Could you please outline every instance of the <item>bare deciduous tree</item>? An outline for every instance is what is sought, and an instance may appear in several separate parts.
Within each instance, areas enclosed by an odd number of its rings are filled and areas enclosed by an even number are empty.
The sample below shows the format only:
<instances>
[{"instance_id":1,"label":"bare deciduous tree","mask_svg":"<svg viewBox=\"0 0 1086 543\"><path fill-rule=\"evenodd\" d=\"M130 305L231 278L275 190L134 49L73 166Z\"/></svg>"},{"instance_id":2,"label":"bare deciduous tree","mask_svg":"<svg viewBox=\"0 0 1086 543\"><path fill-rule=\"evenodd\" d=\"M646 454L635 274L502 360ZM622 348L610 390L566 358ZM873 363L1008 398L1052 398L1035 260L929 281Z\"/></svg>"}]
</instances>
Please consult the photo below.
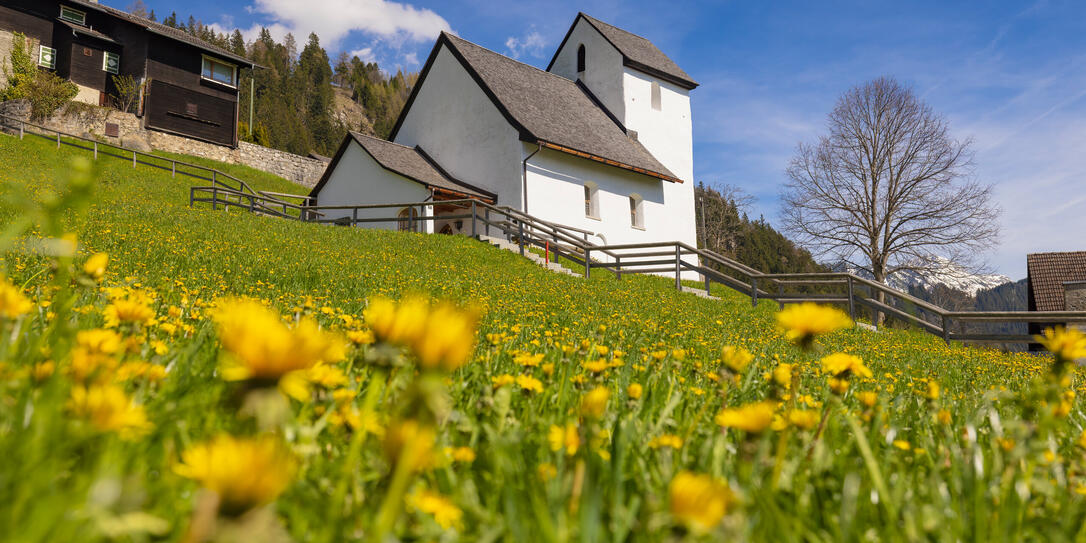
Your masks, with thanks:
<instances>
[{"instance_id":1,"label":"bare deciduous tree","mask_svg":"<svg viewBox=\"0 0 1086 543\"><path fill-rule=\"evenodd\" d=\"M870 273L876 281L884 282L889 275L902 270L926 271L938 267L941 257L965 266L976 265L975 256L997 243L999 209L992 203L992 187L975 181L970 140L955 140L949 133L948 123L909 89L891 78L879 78L845 92L828 118L828 133L815 144L800 143L787 171L789 179L781 199L784 229L803 245L822 257L830 257Z\"/></svg>"}]
</instances>

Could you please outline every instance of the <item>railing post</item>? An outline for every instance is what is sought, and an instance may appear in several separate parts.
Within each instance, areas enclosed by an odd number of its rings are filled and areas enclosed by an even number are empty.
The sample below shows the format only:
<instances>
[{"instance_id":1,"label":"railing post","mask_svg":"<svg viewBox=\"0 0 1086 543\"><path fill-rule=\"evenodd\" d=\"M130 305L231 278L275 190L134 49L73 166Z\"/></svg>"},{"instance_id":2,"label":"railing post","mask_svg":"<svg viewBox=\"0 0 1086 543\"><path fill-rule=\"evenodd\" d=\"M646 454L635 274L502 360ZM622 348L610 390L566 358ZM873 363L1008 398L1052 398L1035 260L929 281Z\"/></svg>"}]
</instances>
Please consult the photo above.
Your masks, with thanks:
<instances>
[{"instance_id":1,"label":"railing post","mask_svg":"<svg viewBox=\"0 0 1086 543\"><path fill-rule=\"evenodd\" d=\"M59 131L57 131L56 134L57 144L57 148L60 149L61 145L61 136Z\"/></svg>"},{"instance_id":2,"label":"railing post","mask_svg":"<svg viewBox=\"0 0 1086 543\"><path fill-rule=\"evenodd\" d=\"M356 207L352 209L352 226L357 226L358 222L358 208Z\"/></svg>"},{"instance_id":3,"label":"railing post","mask_svg":"<svg viewBox=\"0 0 1086 543\"><path fill-rule=\"evenodd\" d=\"M473 238L477 236L476 209L476 204L474 200L472 200L471 205L471 234Z\"/></svg>"},{"instance_id":4,"label":"railing post","mask_svg":"<svg viewBox=\"0 0 1086 543\"><path fill-rule=\"evenodd\" d=\"M176 161L171 161L171 176L172 178L176 178Z\"/></svg>"},{"instance_id":5,"label":"railing post","mask_svg":"<svg viewBox=\"0 0 1086 543\"><path fill-rule=\"evenodd\" d=\"M489 211L490 211L489 207L484 209L485 231L487 236L489 237L490 219Z\"/></svg>"},{"instance_id":6,"label":"railing post","mask_svg":"<svg viewBox=\"0 0 1086 543\"><path fill-rule=\"evenodd\" d=\"M135 151L133 151L132 158L132 162L133 168L135 168L137 163L137 152Z\"/></svg>"},{"instance_id":7,"label":"railing post","mask_svg":"<svg viewBox=\"0 0 1086 543\"><path fill-rule=\"evenodd\" d=\"M20 120L19 134L20 140L22 140L24 135L24 130L25 122L21 121Z\"/></svg>"},{"instance_id":8,"label":"railing post","mask_svg":"<svg viewBox=\"0 0 1086 543\"><path fill-rule=\"evenodd\" d=\"M703 272L703 276L705 289L707 295L711 295L710 294L711 279L707 272ZM706 265L706 271L708 268Z\"/></svg>"},{"instance_id":9,"label":"railing post","mask_svg":"<svg viewBox=\"0 0 1086 543\"><path fill-rule=\"evenodd\" d=\"M675 250L675 286L676 290L681 290L681 247L676 243Z\"/></svg>"},{"instance_id":10,"label":"railing post","mask_svg":"<svg viewBox=\"0 0 1086 543\"><path fill-rule=\"evenodd\" d=\"M591 263L591 259L590 255L591 249L586 246L584 252L584 265L585 267L584 276L586 279L590 278Z\"/></svg>"},{"instance_id":11,"label":"railing post","mask_svg":"<svg viewBox=\"0 0 1086 543\"><path fill-rule=\"evenodd\" d=\"M757 278L752 276L751 281L751 288L752 306L757 308L758 298L758 293Z\"/></svg>"},{"instance_id":12,"label":"railing post","mask_svg":"<svg viewBox=\"0 0 1086 543\"><path fill-rule=\"evenodd\" d=\"M93 145L94 149L94 159L97 160L98 156L98 143L96 142L95 141Z\"/></svg>"},{"instance_id":13,"label":"railing post","mask_svg":"<svg viewBox=\"0 0 1086 543\"><path fill-rule=\"evenodd\" d=\"M945 343L948 345L950 344L950 320L946 315L942 315L942 335Z\"/></svg>"},{"instance_id":14,"label":"railing post","mask_svg":"<svg viewBox=\"0 0 1086 543\"><path fill-rule=\"evenodd\" d=\"M616 255L615 260L615 267L616 275L619 280L621 280L622 276L621 265L621 257Z\"/></svg>"},{"instance_id":15,"label":"railing post","mask_svg":"<svg viewBox=\"0 0 1086 543\"><path fill-rule=\"evenodd\" d=\"M854 291L853 280L851 275L847 275L847 290L848 306L849 314L850 318L854 321L856 320L855 308Z\"/></svg>"},{"instance_id":16,"label":"railing post","mask_svg":"<svg viewBox=\"0 0 1086 543\"><path fill-rule=\"evenodd\" d=\"M519 252L522 257L525 253L524 246L524 236L523 221L519 218L517 219L518 229L518 240Z\"/></svg>"},{"instance_id":17,"label":"railing post","mask_svg":"<svg viewBox=\"0 0 1086 543\"><path fill-rule=\"evenodd\" d=\"M249 212L252 213L254 212L255 201L255 197L254 195L250 195L249 197L250 201L249 206Z\"/></svg>"},{"instance_id":18,"label":"railing post","mask_svg":"<svg viewBox=\"0 0 1086 543\"><path fill-rule=\"evenodd\" d=\"M778 294L779 310L784 310L784 304L783 300L784 296L784 285L778 281Z\"/></svg>"},{"instance_id":19,"label":"railing post","mask_svg":"<svg viewBox=\"0 0 1086 543\"><path fill-rule=\"evenodd\" d=\"M214 170L212 170L212 177L213 185L217 184L217 172Z\"/></svg>"}]
</instances>

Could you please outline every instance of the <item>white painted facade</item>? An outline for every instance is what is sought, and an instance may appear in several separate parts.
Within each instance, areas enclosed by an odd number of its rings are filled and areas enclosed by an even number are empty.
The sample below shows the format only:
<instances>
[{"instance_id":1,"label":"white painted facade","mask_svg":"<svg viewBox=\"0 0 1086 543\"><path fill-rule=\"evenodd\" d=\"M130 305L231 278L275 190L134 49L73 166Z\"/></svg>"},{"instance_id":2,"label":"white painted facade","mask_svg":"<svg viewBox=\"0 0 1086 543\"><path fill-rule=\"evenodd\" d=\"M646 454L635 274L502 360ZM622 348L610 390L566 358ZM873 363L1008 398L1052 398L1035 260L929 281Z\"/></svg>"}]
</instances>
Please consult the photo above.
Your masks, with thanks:
<instances>
[{"instance_id":1,"label":"white painted facade","mask_svg":"<svg viewBox=\"0 0 1086 543\"><path fill-rule=\"evenodd\" d=\"M655 158L683 182L677 183L528 143L452 51L442 41L401 121L393 142L412 147L418 146L452 177L495 194L498 206L509 206L545 220L598 233L595 243L616 244L678 240L696 247L691 112L689 90L624 65L624 56L588 22L579 17L562 48L557 53L549 71L571 80L581 80L603 107L645 147ZM379 189L358 184L359 173L344 173L347 189L333 189L341 169L350 172L357 168L382 169L371 160L344 157L318 199L322 205L408 200L413 193L420 202L428 196L423 187L386 171L372 176L399 188ZM594 218L585 212L585 184L596 188L598 212ZM631 211L631 196L637 200L641 224L635 226ZM578 48L585 47L585 71L578 74ZM659 86L659 108L653 107L653 85ZM697 277L688 271L683 277Z\"/></svg>"},{"instance_id":2,"label":"white painted facade","mask_svg":"<svg viewBox=\"0 0 1086 543\"><path fill-rule=\"evenodd\" d=\"M404 119L393 141L410 147L419 146L450 175L496 194L499 204L519 207L522 200L521 175L521 144L517 132L447 48L442 47Z\"/></svg>"},{"instance_id":3,"label":"white painted facade","mask_svg":"<svg viewBox=\"0 0 1086 543\"><path fill-rule=\"evenodd\" d=\"M351 139L339 162L320 191L319 201L321 205L341 206L424 202L430 199L430 190L422 184L384 168L367 153L358 142ZM358 209L357 215L358 219L396 217L401 210L397 208ZM353 210L322 210L322 220L352 217ZM360 223L358 227L397 230L399 226L397 221ZM422 221L417 231L433 232L433 221ZM431 215L431 207L416 212Z\"/></svg>"}]
</instances>

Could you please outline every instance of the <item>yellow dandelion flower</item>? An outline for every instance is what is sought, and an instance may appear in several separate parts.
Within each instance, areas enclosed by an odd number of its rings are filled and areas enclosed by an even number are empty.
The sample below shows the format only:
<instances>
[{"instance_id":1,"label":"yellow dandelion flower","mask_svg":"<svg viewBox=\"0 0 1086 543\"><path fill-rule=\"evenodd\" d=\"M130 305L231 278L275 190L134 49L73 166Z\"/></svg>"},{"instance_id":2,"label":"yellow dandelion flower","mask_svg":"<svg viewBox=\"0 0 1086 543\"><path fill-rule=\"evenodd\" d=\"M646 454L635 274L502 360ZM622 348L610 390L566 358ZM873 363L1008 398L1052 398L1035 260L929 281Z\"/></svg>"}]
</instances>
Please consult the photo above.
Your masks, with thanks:
<instances>
[{"instance_id":1,"label":"yellow dandelion flower","mask_svg":"<svg viewBox=\"0 0 1086 543\"><path fill-rule=\"evenodd\" d=\"M133 403L120 387L115 385L94 385L87 387L77 385L72 387L67 407L75 416L86 419L98 430L104 432L116 432L124 439L133 439L147 433L152 427L142 406Z\"/></svg>"},{"instance_id":2,"label":"yellow dandelion flower","mask_svg":"<svg viewBox=\"0 0 1086 543\"><path fill-rule=\"evenodd\" d=\"M35 306L19 289L9 282L6 278L0 277L0 318L14 319L27 313Z\"/></svg>"},{"instance_id":3,"label":"yellow dandelion flower","mask_svg":"<svg viewBox=\"0 0 1086 543\"><path fill-rule=\"evenodd\" d=\"M910 442L906 440L895 440L891 443L894 447L904 451L908 451L912 449Z\"/></svg>"},{"instance_id":4,"label":"yellow dandelion flower","mask_svg":"<svg viewBox=\"0 0 1086 543\"><path fill-rule=\"evenodd\" d=\"M391 465L396 465L400 462L405 462L405 466L411 471L424 470L434 465L434 446L436 438L436 431L431 425L420 423L412 419L408 419L388 424L382 445L386 459Z\"/></svg>"},{"instance_id":5,"label":"yellow dandelion flower","mask_svg":"<svg viewBox=\"0 0 1086 543\"><path fill-rule=\"evenodd\" d=\"M775 383L784 390L790 390L792 382L792 377L795 370L795 364L781 363L772 371L772 378Z\"/></svg>"},{"instance_id":6,"label":"yellow dandelion flower","mask_svg":"<svg viewBox=\"0 0 1086 543\"><path fill-rule=\"evenodd\" d=\"M538 366L544 357L544 353L531 354L523 353L514 357L514 362L519 365L529 367L534 367Z\"/></svg>"},{"instance_id":7,"label":"yellow dandelion flower","mask_svg":"<svg viewBox=\"0 0 1086 543\"><path fill-rule=\"evenodd\" d=\"M476 459L476 453L470 447L462 446L463 447L451 448L447 448L446 451L447 455L455 462L470 463Z\"/></svg>"},{"instance_id":8,"label":"yellow dandelion flower","mask_svg":"<svg viewBox=\"0 0 1086 543\"><path fill-rule=\"evenodd\" d=\"M819 415L817 411L810 410L792 409L787 414L787 420L789 424L795 427L807 430L814 428L819 423Z\"/></svg>"},{"instance_id":9,"label":"yellow dandelion flower","mask_svg":"<svg viewBox=\"0 0 1086 543\"><path fill-rule=\"evenodd\" d=\"M665 435L658 436L649 441L648 445L650 448L657 449L664 447L674 449L678 449L682 447L683 441L681 437L673 434L663 434Z\"/></svg>"},{"instance_id":10,"label":"yellow dandelion flower","mask_svg":"<svg viewBox=\"0 0 1086 543\"><path fill-rule=\"evenodd\" d=\"M723 347L721 353L721 360L723 364L735 373L740 374L744 372L754 357L750 352L742 348L728 345Z\"/></svg>"},{"instance_id":11,"label":"yellow dandelion flower","mask_svg":"<svg viewBox=\"0 0 1086 543\"><path fill-rule=\"evenodd\" d=\"M1086 334L1075 328L1066 328L1062 326L1044 329L1043 335L1033 336L1037 341L1055 356L1058 366L1082 358L1086 358Z\"/></svg>"},{"instance_id":12,"label":"yellow dandelion flower","mask_svg":"<svg viewBox=\"0 0 1086 543\"><path fill-rule=\"evenodd\" d=\"M717 425L726 428L733 428L751 433L760 433L770 426L773 421L775 408L774 402L768 401L762 401L735 408L726 408L716 415L714 420Z\"/></svg>"},{"instance_id":13,"label":"yellow dandelion flower","mask_svg":"<svg viewBox=\"0 0 1086 543\"><path fill-rule=\"evenodd\" d=\"M83 270L86 275L95 281L99 281L104 277L109 259L108 254L100 252L88 258L84 263Z\"/></svg>"},{"instance_id":14,"label":"yellow dandelion flower","mask_svg":"<svg viewBox=\"0 0 1086 543\"><path fill-rule=\"evenodd\" d=\"M597 418L602 417L606 409L610 394L610 390L604 386L599 386L585 394L582 399L581 406L581 413L588 417Z\"/></svg>"},{"instance_id":15,"label":"yellow dandelion flower","mask_svg":"<svg viewBox=\"0 0 1086 543\"><path fill-rule=\"evenodd\" d=\"M851 327L853 323L846 313L831 306L826 306L808 302L792 305L777 314L777 324L786 332L786 338L805 348L809 348L816 336Z\"/></svg>"},{"instance_id":16,"label":"yellow dandelion flower","mask_svg":"<svg viewBox=\"0 0 1086 543\"><path fill-rule=\"evenodd\" d=\"M874 406L877 402L878 396L876 392L868 391L864 391L856 394L856 395L859 400L864 406L869 408Z\"/></svg>"},{"instance_id":17,"label":"yellow dandelion flower","mask_svg":"<svg viewBox=\"0 0 1086 543\"><path fill-rule=\"evenodd\" d=\"M297 468L297 461L278 437L264 436L256 438L237 438L224 434L207 442L193 446L182 453L180 461L172 470L182 477L193 480L219 496L223 508L229 512L243 512L253 507L273 501L290 485Z\"/></svg>"},{"instance_id":18,"label":"yellow dandelion flower","mask_svg":"<svg viewBox=\"0 0 1086 543\"><path fill-rule=\"evenodd\" d=\"M870 378L873 374L870 369L865 366L862 359L856 356L842 353L835 353L821 359L821 365L823 373L839 379L847 379L853 376L865 377Z\"/></svg>"},{"instance_id":19,"label":"yellow dandelion flower","mask_svg":"<svg viewBox=\"0 0 1086 543\"><path fill-rule=\"evenodd\" d=\"M627 394L629 398L636 400L641 398L643 393L643 386L637 383L632 383L627 388Z\"/></svg>"},{"instance_id":20,"label":"yellow dandelion flower","mask_svg":"<svg viewBox=\"0 0 1086 543\"><path fill-rule=\"evenodd\" d=\"M149 304L151 299L143 293L135 292L130 292L127 297L114 299L103 311L106 327L115 328L123 324L147 325L153 322L155 314Z\"/></svg>"},{"instance_id":21,"label":"yellow dandelion flower","mask_svg":"<svg viewBox=\"0 0 1086 543\"><path fill-rule=\"evenodd\" d=\"M386 298L379 297L370 301L363 313L364 319L378 341L405 346L410 344L416 340L426 327L427 316L429 312L429 305L423 298L413 297L402 300L398 304Z\"/></svg>"},{"instance_id":22,"label":"yellow dandelion flower","mask_svg":"<svg viewBox=\"0 0 1086 543\"><path fill-rule=\"evenodd\" d=\"M369 345L375 342L374 334L369 330L352 330L347 332L347 338L352 344L360 346L363 345Z\"/></svg>"},{"instance_id":23,"label":"yellow dandelion flower","mask_svg":"<svg viewBox=\"0 0 1086 543\"><path fill-rule=\"evenodd\" d=\"M669 495L670 511L677 521L683 524L692 532L703 533L710 531L718 525L734 501L734 495L726 483L707 475L682 471L674 477L669 485Z\"/></svg>"},{"instance_id":24,"label":"yellow dandelion flower","mask_svg":"<svg viewBox=\"0 0 1086 543\"><path fill-rule=\"evenodd\" d=\"M582 365L587 371L594 373L600 373L606 370L610 367L609 363L606 360L598 359L583 362Z\"/></svg>"},{"instance_id":25,"label":"yellow dandelion flower","mask_svg":"<svg viewBox=\"0 0 1086 543\"><path fill-rule=\"evenodd\" d=\"M462 511L448 499L437 493L425 489L415 491L407 496L406 503L410 509L432 515L436 523L444 529L459 528L461 523Z\"/></svg>"},{"instance_id":26,"label":"yellow dandelion flower","mask_svg":"<svg viewBox=\"0 0 1086 543\"><path fill-rule=\"evenodd\" d=\"M490 378L494 389L500 388L507 385L515 383L516 381L515 377L508 374L505 374Z\"/></svg>"},{"instance_id":27,"label":"yellow dandelion flower","mask_svg":"<svg viewBox=\"0 0 1086 543\"><path fill-rule=\"evenodd\" d=\"M428 312L421 332L410 345L423 368L430 369L441 369L448 372L453 371L465 364L473 353L476 333L477 317L474 313L460 310L448 304L439 304Z\"/></svg>"},{"instance_id":28,"label":"yellow dandelion flower","mask_svg":"<svg viewBox=\"0 0 1086 543\"><path fill-rule=\"evenodd\" d=\"M343 359L345 355L344 343L335 335L322 331L314 321L308 318L302 318L294 328L288 328L282 321L277 313L252 299L227 299L219 302L213 317L218 326L220 342L233 356L223 367L223 377L228 380L278 380L290 373L308 369L323 362L333 362Z\"/></svg>"},{"instance_id":29,"label":"yellow dandelion flower","mask_svg":"<svg viewBox=\"0 0 1086 543\"><path fill-rule=\"evenodd\" d=\"M542 382L539 380L527 375L520 375L516 377L516 384L523 390L531 392L539 393L543 392Z\"/></svg>"},{"instance_id":30,"label":"yellow dandelion flower","mask_svg":"<svg viewBox=\"0 0 1086 543\"><path fill-rule=\"evenodd\" d=\"M549 429L547 438L552 452L558 452L564 449L567 456L574 456L580 447L580 439L576 425L569 424L564 427L555 425L552 425Z\"/></svg>"}]
</instances>

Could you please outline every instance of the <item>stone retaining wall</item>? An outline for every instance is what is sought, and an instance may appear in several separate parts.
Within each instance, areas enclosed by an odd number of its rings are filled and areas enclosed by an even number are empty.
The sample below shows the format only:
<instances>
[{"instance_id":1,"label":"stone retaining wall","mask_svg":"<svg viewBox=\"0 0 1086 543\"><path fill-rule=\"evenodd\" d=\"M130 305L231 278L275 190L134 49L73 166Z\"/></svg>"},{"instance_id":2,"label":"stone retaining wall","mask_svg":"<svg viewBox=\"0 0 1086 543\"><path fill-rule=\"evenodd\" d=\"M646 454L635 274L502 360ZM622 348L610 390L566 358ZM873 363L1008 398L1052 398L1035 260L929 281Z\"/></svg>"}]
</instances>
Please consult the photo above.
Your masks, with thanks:
<instances>
[{"instance_id":1,"label":"stone retaining wall","mask_svg":"<svg viewBox=\"0 0 1086 543\"><path fill-rule=\"evenodd\" d=\"M325 170L327 162L241 141L237 149L143 128L141 119L132 114L102 107L77 105L68 107L46 121L38 123L52 129L146 152L152 149L194 156L235 164L241 164L282 177L306 187L314 186ZM8 115L29 119L29 110L27 106L25 117L10 114L24 110L14 101L0 104L0 112L9 111ZM107 123L118 124L118 135L112 138L105 135Z\"/></svg>"}]
</instances>

